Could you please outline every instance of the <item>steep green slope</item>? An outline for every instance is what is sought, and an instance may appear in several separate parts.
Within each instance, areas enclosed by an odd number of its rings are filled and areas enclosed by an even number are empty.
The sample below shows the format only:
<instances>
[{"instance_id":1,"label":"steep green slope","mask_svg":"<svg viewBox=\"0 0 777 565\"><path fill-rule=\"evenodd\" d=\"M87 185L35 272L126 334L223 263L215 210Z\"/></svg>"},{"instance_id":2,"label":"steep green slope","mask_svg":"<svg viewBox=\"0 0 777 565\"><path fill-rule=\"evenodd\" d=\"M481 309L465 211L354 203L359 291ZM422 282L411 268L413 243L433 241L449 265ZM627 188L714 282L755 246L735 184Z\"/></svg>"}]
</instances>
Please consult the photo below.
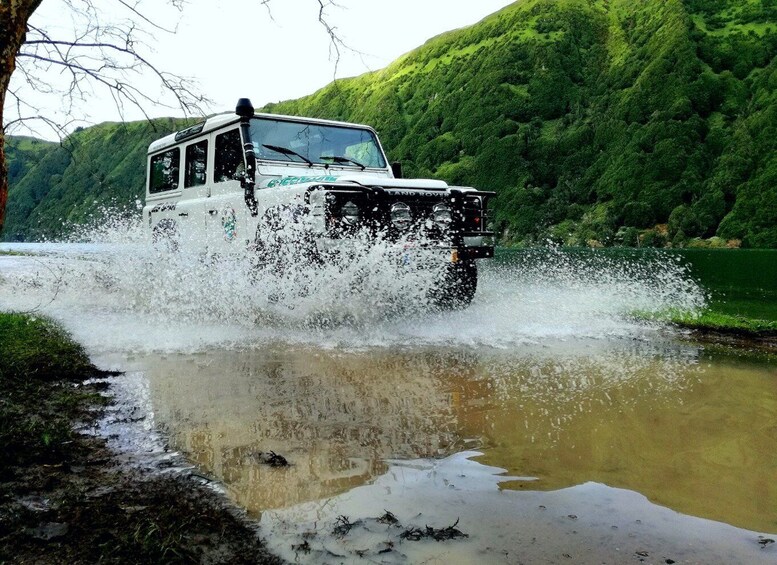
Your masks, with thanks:
<instances>
[{"instance_id":1,"label":"steep green slope","mask_svg":"<svg viewBox=\"0 0 777 565\"><path fill-rule=\"evenodd\" d=\"M11 172L6 222L3 238L7 240L27 240L56 237L66 232L72 223L85 223L99 208L108 207L133 210L136 198L143 198L144 188L146 150L151 141L184 126L185 120L161 119L150 122L145 121L121 124L107 123L78 131L59 144L38 141L27 138L8 137L8 161Z\"/></svg>"},{"instance_id":2,"label":"steep green slope","mask_svg":"<svg viewBox=\"0 0 777 565\"><path fill-rule=\"evenodd\" d=\"M777 247L777 73L777 6L770 0L522 0L472 26L437 36L382 70L335 82L308 97L266 106L265 111L356 121L375 125L392 159L402 161L408 176L434 176L453 183L497 190L494 225L505 242L537 243L549 240L574 245L686 245L718 236L734 245ZM120 135L107 124L75 135L73 157L52 150L12 185L6 236L51 232L59 218L80 221L113 194L121 204L132 201L142 185L143 147L155 135L140 124L127 124ZM124 157L121 171L116 155Z\"/></svg>"},{"instance_id":3,"label":"steep green slope","mask_svg":"<svg viewBox=\"0 0 777 565\"><path fill-rule=\"evenodd\" d=\"M11 193L8 206L9 210L8 215L23 220L29 217L45 195L49 186L48 179L34 178L39 175L39 171L48 169L60 171L62 166L49 167L49 156L58 149L56 144L27 137L7 137L5 149L8 166L8 181L11 188ZM13 228L19 229L17 221L17 226L7 227L4 235L13 234ZM25 190L19 191L14 188L24 182L29 188ZM47 163L41 167L41 162Z\"/></svg>"},{"instance_id":4,"label":"steep green slope","mask_svg":"<svg viewBox=\"0 0 777 565\"><path fill-rule=\"evenodd\" d=\"M667 1L600 0L527 0L512 5L472 27L438 36L382 71L340 81L302 99L267 106L268 111L340 118L376 124L393 158L404 162L409 173L497 190L496 225L507 240L530 242L550 239L567 243L684 244L691 238L719 235L755 246L777 246L775 127L775 62L777 31L774 3L768 0Z\"/></svg>"}]
</instances>

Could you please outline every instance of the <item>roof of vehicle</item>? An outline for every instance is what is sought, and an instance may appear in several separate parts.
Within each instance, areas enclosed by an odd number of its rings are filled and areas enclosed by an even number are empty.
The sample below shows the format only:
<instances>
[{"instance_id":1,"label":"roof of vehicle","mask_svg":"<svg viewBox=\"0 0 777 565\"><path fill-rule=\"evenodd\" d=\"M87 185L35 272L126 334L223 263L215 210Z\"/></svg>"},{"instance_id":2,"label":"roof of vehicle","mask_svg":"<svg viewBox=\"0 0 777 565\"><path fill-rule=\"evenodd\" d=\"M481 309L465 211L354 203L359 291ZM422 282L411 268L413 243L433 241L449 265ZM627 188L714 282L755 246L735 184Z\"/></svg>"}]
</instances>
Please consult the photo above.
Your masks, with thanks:
<instances>
[{"instance_id":1,"label":"roof of vehicle","mask_svg":"<svg viewBox=\"0 0 777 565\"><path fill-rule=\"evenodd\" d=\"M198 124L170 134L153 142L149 145L148 152L150 154L180 143L185 140L189 139L233 123L238 124L241 118L234 113L226 113L213 116ZM275 114L255 113L254 117L313 123L324 125L329 125L362 128L374 131L371 126L361 124L315 118Z\"/></svg>"}]
</instances>

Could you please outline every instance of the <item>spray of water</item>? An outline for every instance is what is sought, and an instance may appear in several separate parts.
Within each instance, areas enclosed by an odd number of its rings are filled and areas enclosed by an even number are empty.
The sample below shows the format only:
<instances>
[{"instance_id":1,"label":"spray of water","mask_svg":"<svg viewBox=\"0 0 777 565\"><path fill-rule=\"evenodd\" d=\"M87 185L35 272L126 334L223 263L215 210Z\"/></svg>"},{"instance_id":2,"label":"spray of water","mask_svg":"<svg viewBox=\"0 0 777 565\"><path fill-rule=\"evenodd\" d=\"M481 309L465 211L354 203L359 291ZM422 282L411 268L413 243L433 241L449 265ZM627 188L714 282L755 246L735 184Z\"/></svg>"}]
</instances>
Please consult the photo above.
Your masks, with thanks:
<instances>
[{"instance_id":1,"label":"spray of water","mask_svg":"<svg viewBox=\"0 0 777 565\"><path fill-rule=\"evenodd\" d=\"M140 221L106 214L101 222L75 230L68 240L36 248L47 254L6 260L0 280L0 308L41 311L62 319L89 347L98 350L195 350L211 345L251 345L276 341L332 347L364 347L434 345L483 345L507 347L517 344L583 338L633 337L655 329L634 319L633 312L656 313L669 309L696 310L703 306L706 297L679 262L661 255L626 259L590 253L576 254L554 249L512 254L511 258L480 261L478 291L471 307L447 312L435 307L429 293L441 276L442 262L417 250L421 241L408 239L398 242L357 236L335 252L313 259L292 225L258 245L216 256L152 245Z\"/></svg>"}]
</instances>

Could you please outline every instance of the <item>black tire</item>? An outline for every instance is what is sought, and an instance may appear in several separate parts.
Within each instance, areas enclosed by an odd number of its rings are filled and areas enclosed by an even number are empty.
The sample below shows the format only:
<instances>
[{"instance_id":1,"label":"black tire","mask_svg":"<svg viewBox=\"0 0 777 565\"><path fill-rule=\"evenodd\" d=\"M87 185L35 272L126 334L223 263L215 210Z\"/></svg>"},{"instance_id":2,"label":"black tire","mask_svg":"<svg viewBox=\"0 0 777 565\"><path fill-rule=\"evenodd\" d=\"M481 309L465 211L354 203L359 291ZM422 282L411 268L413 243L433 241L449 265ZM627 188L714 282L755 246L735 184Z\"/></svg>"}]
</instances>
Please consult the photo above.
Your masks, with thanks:
<instances>
[{"instance_id":1,"label":"black tire","mask_svg":"<svg viewBox=\"0 0 777 565\"><path fill-rule=\"evenodd\" d=\"M440 281L431 294L433 304L439 309L453 309L466 308L472 301L476 293L478 277L476 261L462 261L447 265L440 277Z\"/></svg>"}]
</instances>

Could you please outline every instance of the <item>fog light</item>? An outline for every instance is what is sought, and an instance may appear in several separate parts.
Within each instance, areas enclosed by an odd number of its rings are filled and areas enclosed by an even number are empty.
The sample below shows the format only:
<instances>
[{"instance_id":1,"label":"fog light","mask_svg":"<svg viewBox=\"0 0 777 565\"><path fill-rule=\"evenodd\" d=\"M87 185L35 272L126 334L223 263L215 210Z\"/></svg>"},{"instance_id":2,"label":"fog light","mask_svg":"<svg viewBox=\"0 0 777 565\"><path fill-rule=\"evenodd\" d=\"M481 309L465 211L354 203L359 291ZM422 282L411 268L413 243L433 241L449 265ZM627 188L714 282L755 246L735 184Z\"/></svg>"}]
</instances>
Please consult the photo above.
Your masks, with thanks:
<instances>
[{"instance_id":1,"label":"fog light","mask_svg":"<svg viewBox=\"0 0 777 565\"><path fill-rule=\"evenodd\" d=\"M435 225L441 230L446 230L452 222L452 217L450 208L445 204L441 203L433 206L433 220Z\"/></svg>"},{"instance_id":2,"label":"fog light","mask_svg":"<svg viewBox=\"0 0 777 565\"><path fill-rule=\"evenodd\" d=\"M358 224L359 220L360 212L359 208L353 201L348 201L342 206L341 211L341 215L342 219L346 224L350 225L354 225Z\"/></svg>"},{"instance_id":3,"label":"fog light","mask_svg":"<svg viewBox=\"0 0 777 565\"><path fill-rule=\"evenodd\" d=\"M398 229L403 230L408 228L412 222L412 217L410 208L406 203L399 202L391 206L391 223Z\"/></svg>"}]
</instances>

